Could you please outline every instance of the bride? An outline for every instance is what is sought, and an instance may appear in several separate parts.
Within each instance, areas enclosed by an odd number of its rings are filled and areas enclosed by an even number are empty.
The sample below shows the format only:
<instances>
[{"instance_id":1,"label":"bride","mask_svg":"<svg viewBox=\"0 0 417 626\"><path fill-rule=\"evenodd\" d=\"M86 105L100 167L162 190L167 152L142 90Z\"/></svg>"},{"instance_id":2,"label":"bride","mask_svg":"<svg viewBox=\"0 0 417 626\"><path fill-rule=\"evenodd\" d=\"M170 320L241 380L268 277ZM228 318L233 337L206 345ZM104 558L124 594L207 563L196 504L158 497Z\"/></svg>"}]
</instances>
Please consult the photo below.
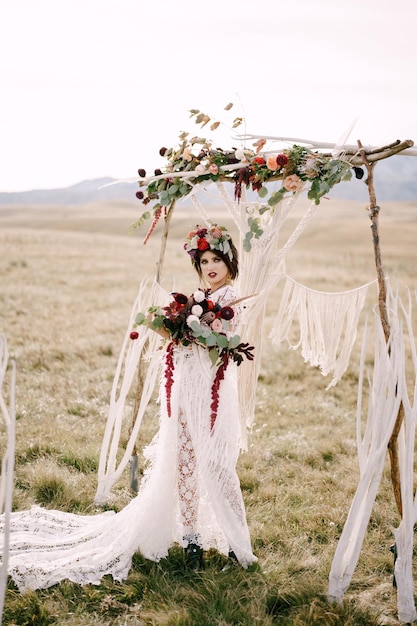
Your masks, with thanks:
<instances>
[{"instance_id":1,"label":"bride","mask_svg":"<svg viewBox=\"0 0 417 626\"><path fill-rule=\"evenodd\" d=\"M117 514L111 511L95 515L78 515L34 506L28 511L12 512L11 517L8 572L21 591L49 587L66 579L81 584L99 584L103 576L110 574L117 581L127 579L133 554L138 551L146 558L157 561L166 556L170 547L177 543L184 548L186 561L191 570L204 567L204 551L213 548L245 567L257 560L252 551L244 505L236 469L241 433L237 384L238 366L245 356L252 361L251 347L241 343L235 333L242 311L233 281L238 276L238 256L230 235L224 227L214 225L208 228L197 228L189 233L184 246L202 284L192 295L173 294L174 300L162 310L154 307L139 321L160 334L164 341L163 368L160 389L160 429L145 451L147 466L137 496ZM132 341L138 336L135 330L131 335Z\"/></svg>"}]
</instances>

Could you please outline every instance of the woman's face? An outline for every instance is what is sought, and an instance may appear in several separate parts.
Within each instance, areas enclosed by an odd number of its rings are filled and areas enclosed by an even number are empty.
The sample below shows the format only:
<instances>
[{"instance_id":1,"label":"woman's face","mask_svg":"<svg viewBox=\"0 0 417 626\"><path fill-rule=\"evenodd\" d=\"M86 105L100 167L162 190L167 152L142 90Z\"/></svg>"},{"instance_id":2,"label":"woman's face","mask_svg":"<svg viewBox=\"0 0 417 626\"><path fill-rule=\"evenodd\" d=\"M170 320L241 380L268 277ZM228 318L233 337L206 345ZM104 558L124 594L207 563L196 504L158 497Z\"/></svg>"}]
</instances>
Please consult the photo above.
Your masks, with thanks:
<instances>
[{"instance_id":1,"label":"woman's face","mask_svg":"<svg viewBox=\"0 0 417 626\"><path fill-rule=\"evenodd\" d=\"M227 265L220 256L210 250L206 250L200 257L200 264L201 274L204 280L209 284L212 291L213 291L226 284L229 282L229 274Z\"/></svg>"}]
</instances>

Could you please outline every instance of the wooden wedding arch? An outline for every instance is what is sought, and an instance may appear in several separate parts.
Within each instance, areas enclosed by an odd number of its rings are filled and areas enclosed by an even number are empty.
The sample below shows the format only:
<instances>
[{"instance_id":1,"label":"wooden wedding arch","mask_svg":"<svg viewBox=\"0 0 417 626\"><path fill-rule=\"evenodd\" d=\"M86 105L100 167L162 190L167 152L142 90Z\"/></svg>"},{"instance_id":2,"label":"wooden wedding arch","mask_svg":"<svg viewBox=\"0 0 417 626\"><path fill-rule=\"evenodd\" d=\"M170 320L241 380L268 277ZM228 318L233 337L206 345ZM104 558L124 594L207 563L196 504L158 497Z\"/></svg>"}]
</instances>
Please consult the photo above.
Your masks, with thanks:
<instances>
[{"instance_id":1,"label":"wooden wedding arch","mask_svg":"<svg viewBox=\"0 0 417 626\"><path fill-rule=\"evenodd\" d=\"M368 404L368 414L364 420L360 400L357 415L357 438L360 478L330 570L328 596L333 599L341 600L350 583L359 555L379 485L387 450L390 458L392 488L401 521L395 532L395 578L399 619L408 623L417 619L414 597L412 571L413 534L417 516L417 495L413 481L414 445L417 414L417 384L412 399L407 391L404 332L408 334L414 378L417 382L417 354L412 323L412 295L404 305L393 284L388 282L384 272L379 231L379 208L374 181L374 170L379 161L398 154L417 156L411 140L397 141L382 147L363 146L360 140L356 145L338 145L293 138L244 135L239 139L253 142L254 150L243 151L227 162L228 151L222 151L218 159L209 161L215 152L206 140L184 138L180 150L168 153L172 161L165 172L157 171L150 177L140 170L138 198L144 202L146 217L152 219L151 233L158 219L164 220L156 275L153 282L141 284L129 321L112 389L109 416L100 457L96 503L103 504L115 482L130 462L132 490L137 490L137 465L136 440L143 415L151 396L157 376L159 359L155 358L156 337L151 333L142 333L139 342L128 341L135 315L152 304L162 304L167 295L159 286L170 225L176 203L183 196L191 197L199 222L209 224L210 218L199 193L212 183L239 231L243 263L241 274L246 277L240 292L259 294L250 307L251 324L243 321L241 332L245 339L259 345L265 303L272 288L285 276L284 259L312 217L321 198L335 184L344 179L347 169L364 170L369 197L368 213L370 218L378 294L374 315L375 335L373 377ZM323 373L333 373L331 385L336 384L345 371L357 329L346 325L346 317L340 328L332 359L326 353L330 342L323 341L320 356L313 356L310 344L305 360L320 367ZM302 192L307 190L312 203L284 245L278 239L281 228ZM259 367L243 374L242 397L245 425L250 424L255 404L255 389ZM254 190L295 175L298 184L288 190L281 187L269 203L263 194L256 203L248 201L245 190L255 183ZM133 389L135 393L134 413L127 447L119 464L116 459L122 427L126 417L124 407L128 392ZM277 155L276 142L292 145L297 151L286 150L292 170L286 169L288 162L276 171L265 173L268 157ZM328 172L340 169L335 178L309 176L304 164L310 155L318 173L320 166ZM345 301L350 307L354 295L357 313L363 304L363 291L359 290ZM197 123L203 126L211 120L199 111L191 111ZM290 161L301 146L303 156L302 167ZM234 182L235 195L231 196L226 188L229 182ZM326 323L325 314L318 323L323 334ZM359 387L363 386L364 364L362 359ZM288 281L287 302L294 296ZM282 323L284 303L278 316ZM273 149L263 151L268 143Z\"/></svg>"}]
</instances>

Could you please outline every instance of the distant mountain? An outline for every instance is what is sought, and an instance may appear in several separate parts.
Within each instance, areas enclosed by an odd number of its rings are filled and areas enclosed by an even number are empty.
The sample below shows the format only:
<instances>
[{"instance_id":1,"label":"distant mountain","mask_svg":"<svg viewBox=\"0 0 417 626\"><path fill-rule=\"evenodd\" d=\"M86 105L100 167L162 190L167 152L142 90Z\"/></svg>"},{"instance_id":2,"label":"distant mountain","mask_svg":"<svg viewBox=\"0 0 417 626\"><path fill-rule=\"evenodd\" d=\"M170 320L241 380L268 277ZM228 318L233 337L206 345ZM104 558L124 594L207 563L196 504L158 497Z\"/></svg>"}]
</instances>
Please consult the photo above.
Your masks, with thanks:
<instances>
[{"instance_id":1,"label":"distant mountain","mask_svg":"<svg viewBox=\"0 0 417 626\"><path fill-rule=\"evenodd\" d=\"M135 194L138 187L133 183L119 183L107 186L116 180L108 177L89 180L85 180L69 187L57 189L50 189L32 190L20 192L0 192L0 205L43 205L47 204L66 205L73 205L91 202L110 201L120 200L121 201L130 201L133 203L138 203Z\"/></svg>"},{"instance_id":2,"label":"distant mountain","mask_svg":"<svg viewBox=\"0 0 417 626\"><path fill-rule=\"evenodd\" d=\"M69 187L58 189L32 190L12 193L0 192L0 205L6 206L21 205L43 205L47 204L64 205L76 205L90 202L111 201L119 201L137 203L135 195L138 188L135 183L121 183L111 184L115 179L104 177L80 182ZM417 201L417 157L398 155L379 162L375 169L375 188L378 201ZM366 173L361 181L354 178L349 182L341 183L332 189L329 196L342 199L368 202L367 188L365 183Z\"/></svg>"},{"instance_id":3,"label":"distant mountain","mask_svg":"<svg viewBox=\"0 0 417 626\"><path fill-rule=\"evenodd\" d=\"M417 200L417 157L397 155L378 162L374 170L374 182L375 190L378 202L389 201L412 201ZM364 167L365 173L363 179L359 180L352 177L351 181L345 183L341 183L332 189L329 196L333 197L367 202L369 198L366 184L364 184L366 177L366 171Z\"/></svg>"}]
</instances>

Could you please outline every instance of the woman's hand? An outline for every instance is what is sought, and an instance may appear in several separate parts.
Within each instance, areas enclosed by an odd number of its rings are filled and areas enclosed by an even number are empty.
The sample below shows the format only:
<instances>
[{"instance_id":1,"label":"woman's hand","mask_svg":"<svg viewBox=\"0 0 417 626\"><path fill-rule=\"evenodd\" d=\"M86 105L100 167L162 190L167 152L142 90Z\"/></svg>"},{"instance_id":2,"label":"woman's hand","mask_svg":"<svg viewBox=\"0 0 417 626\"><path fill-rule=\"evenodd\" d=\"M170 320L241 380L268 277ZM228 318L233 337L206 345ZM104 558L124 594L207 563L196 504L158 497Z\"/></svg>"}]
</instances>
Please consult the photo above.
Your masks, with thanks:
<instances>
[{"instance_id":1,"label":"woman's hand","mask_svg":"<svg viewBox=\"0 0 417 626\"><path fill-rule=\"evenodd\" d=\"M165 327L155 328L152 323L154 317L153 315L150 311L147 316L147 320L149 320L149 322L148 327L153 331L165 339L169 339L170 335L168 331Z\"/></svg>"},{"instance_id":2,"label":"woman's hand","mask_svg":"<svg viewBox=\"0 0 417 626\"><path fill-rule=\"evenodd\" d=\"M216 316L214 312L212 311L208 311L201 316L200 321L205 324L210 325L214 320Z\"/></svg>"}]
</instances>

